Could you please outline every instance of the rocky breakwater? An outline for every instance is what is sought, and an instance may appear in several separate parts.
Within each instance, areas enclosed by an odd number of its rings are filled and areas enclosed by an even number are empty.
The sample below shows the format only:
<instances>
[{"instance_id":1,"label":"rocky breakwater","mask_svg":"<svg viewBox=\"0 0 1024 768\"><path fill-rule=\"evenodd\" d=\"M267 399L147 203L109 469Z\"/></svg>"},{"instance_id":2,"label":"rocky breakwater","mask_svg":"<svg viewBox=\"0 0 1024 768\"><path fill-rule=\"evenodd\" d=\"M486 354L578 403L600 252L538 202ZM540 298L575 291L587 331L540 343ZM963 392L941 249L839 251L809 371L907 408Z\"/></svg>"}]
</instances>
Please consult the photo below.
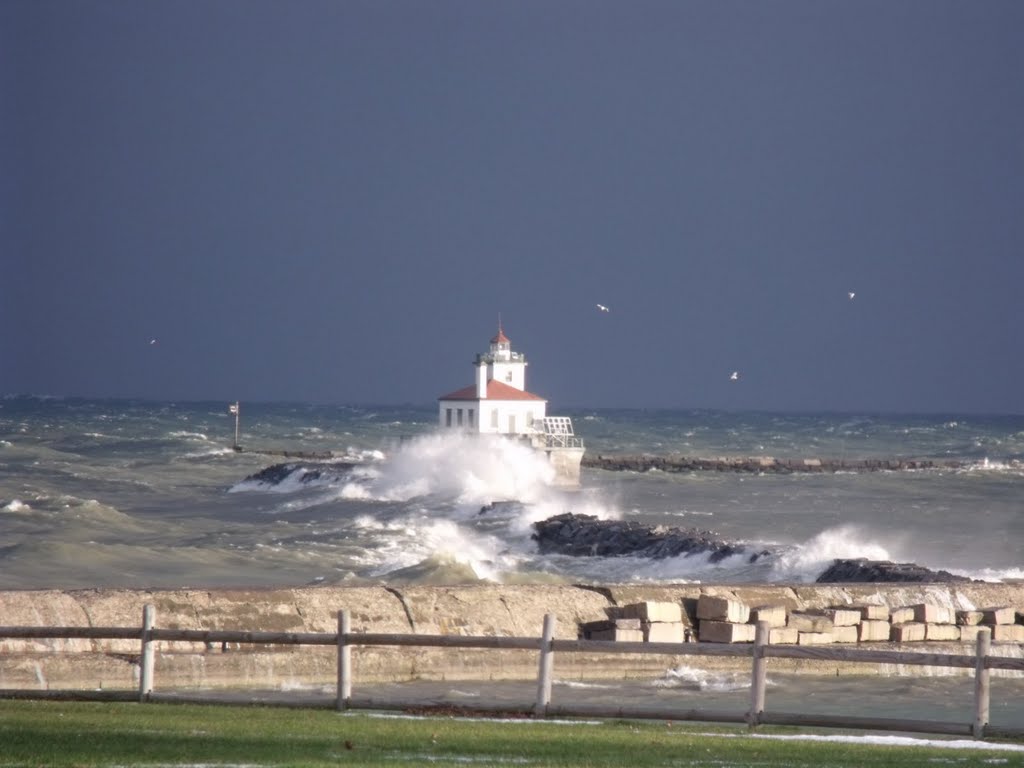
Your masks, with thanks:
<instances>
[{"instance_id":1,"label":"rocky breakwater","mask_svg":"<svg viewBox=\"0 0 1024 768\"><path fill-rule=\"evenodd\" d=\"M732 556L744 556L750 564L776 557L778 553L767 548L751 548L744 545L723 540L711 531L660 526L648 526L634 521L602 520L590 515L566 513L535 523L533 536L541 552L588 557L608 557L633 556L657 559L684 556L705 555L713 563ZM940 570L934 570L912 563L899 563L861 559L836 559L815 579L819 583L859 583L868 582L889 583L906 582L929 583L966 582L968 578Z\"/></svg>"},{"instance_id":2,"label":"rocky breakwater","mask_svg":"<svg viewBox=\"0 0 1024 768\"><path fill-rule=\"evenodd\" d=\"M582 467L612 471L628 471L637 472L658 471L675 473L709 471L769 474L859 472L917 470L928 469L954 469L964 467L963 462L950 460L896 458L882 459L776 458L766 456L697 458L673 454L664 456L645 454L613 455L585 454L581 463Z\"/></svg>"},{"instance_id":3,"label":"rocky breakwater","mask_svg":"<svg viewBox=\"0 0 1024 768\"><path fill-rule=\"evenodd\" d=\"M660 526L647 526L637 522L616 520L601 520L594 516L582 514L566 513L535 523L533 537L542 553L557 553L578 556L611 557L629 555L658 559L699 554L707 554L712 563L734 555L747 555L750 563L773 554L768 550L748 551L743 545L722 541L711 531Z\"/></svg>"}]
</instances>

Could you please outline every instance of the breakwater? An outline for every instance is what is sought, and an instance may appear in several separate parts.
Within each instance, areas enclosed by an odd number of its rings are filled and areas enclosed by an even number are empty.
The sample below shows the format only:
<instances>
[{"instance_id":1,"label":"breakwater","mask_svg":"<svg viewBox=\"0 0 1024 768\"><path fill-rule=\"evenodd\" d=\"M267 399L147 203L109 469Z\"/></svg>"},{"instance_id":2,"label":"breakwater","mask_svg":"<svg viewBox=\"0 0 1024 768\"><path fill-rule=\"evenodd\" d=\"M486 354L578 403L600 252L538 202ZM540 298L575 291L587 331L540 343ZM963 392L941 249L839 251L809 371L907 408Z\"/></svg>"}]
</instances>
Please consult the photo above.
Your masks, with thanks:
<instances>
[{"instance_id":1,"label":"breakwater","mask_svg":"<svg viewBox=\"0 0 1024 768\"><path fill-rule=\"evenodd\" d=\"M967 465L963 461L919 458L858 459L802 458L777 458L764 456L699 458L676 455L628 454L622 455L584 454L581 467L614 471L648 472L652 470L677 473L710 471L725 472L741 472L767 474L897 471L935 469L960 469Z\"/></svg>"},{"instance_id":2,"label":"breakwater","mask_svg":"<svg viewBox=\"0 0 1024 768\"><path fill-rule=\"evenodd\" d=\"M965 583L949 584L754 585L737 587L686 584L671 586L619 585L480 585L441 587L305 587L285 589L73 590L0 591L0 624L7 626L140 627L144 605L154 605L157 629L226 630L302 633L336 633L338 610L350 611L352 633L406 633L469 636L539 637L545 614L555 615L555 639L576 639L587 623L608 619L609 609L646 601L677 603L686 617L694 617L701 596L716 596L754 606L782 606L791 612L806 612L856 604L877 604L892 607L928 604L954 611L1010 606L1024 611L1024 584ZM157 643L157 668L165 686L177 688L295 688L330 685L336 680L336 650L329 647L260 646L169 641ZM129 689L138 685L140 644L137 639L104 640L72 639L65 640L0 638L0 689ZM536 676L536 653L512 650L482 652L477 649L409 649L398 647L356 647L353 662L361 682L421 680L531 680ZM658 676L681 661L670 657L564 653L558 658L561 679L629 679ZM875 669L803 660L792 670L817 674L871 674ZM708 658L700 662L710 669L746 668L748 659ZM946 652L973 653L970 643L948 643ZM1008 644L1006 653L1022 653L1022 643ZM921 646L900 642L890 647L912 650ZM785 669L786 659L773 660L773 664Z\"/></svg>"}]
</instances>

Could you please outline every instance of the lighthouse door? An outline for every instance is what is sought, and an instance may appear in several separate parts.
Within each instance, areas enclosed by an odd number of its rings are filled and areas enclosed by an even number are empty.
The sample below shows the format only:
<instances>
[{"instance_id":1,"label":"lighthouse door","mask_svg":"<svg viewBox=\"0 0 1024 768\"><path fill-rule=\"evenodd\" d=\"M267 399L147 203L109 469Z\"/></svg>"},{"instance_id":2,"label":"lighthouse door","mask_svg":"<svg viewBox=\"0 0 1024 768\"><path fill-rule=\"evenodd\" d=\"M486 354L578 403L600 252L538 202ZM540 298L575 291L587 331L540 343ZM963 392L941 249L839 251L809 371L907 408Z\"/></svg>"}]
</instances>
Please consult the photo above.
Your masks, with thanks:
<instances>
[{"instance_id":1,"label":"lighthouse door","mask_svg":"<svg viewBox=\"0 0 1024 768\"><path fill-rule=\"evenodd\" d=\"M511 434L516 434L516 419L515 414L510 414L508 421L508 432Z\"/></svg>"}]
</instances>

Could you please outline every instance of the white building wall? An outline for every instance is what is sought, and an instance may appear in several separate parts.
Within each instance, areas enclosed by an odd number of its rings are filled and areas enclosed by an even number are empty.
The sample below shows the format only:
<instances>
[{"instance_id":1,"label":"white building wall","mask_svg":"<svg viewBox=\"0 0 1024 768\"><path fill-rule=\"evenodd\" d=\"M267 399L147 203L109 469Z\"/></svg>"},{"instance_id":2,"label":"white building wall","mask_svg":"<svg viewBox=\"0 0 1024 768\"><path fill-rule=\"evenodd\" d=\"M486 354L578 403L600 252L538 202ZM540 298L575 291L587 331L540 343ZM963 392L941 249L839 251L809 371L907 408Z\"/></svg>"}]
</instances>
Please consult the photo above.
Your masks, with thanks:
<instances>
[{"instance_id":1,"label":"white building wall","mask_svg":"<svg viewBox=\"0 0 1024 768\"><path fill-rule=\"evenodd\" d=\"M546 400L515 400L449 401L441 400L439 404L439 424L442 429L453 429L484 434L530 434L533 430L533 422L542 419L546 416ZM461 410L461 422L459 415Z\"/></svg>"},{"instance_id":2,"label":"white building wall","mask_svg":"<svg viewBox=\"0 0 1024 768\"><path fill-rule=\"evenodd\" d=\"M492 379L506 384L522 391L525 391L525 374L526 362L511 362L495 361L488 365L488 379Z\"/></svg>"}]
</instances>

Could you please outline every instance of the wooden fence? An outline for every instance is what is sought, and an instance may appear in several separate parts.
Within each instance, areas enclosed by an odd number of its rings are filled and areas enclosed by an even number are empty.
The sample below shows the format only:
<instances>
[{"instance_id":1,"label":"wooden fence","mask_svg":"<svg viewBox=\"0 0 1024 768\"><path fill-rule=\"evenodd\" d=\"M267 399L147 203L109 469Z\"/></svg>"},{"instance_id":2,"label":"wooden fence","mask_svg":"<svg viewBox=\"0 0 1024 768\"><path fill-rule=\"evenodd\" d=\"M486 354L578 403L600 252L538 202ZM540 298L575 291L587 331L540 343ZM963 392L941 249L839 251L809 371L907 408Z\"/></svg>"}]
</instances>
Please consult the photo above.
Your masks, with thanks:
<instances>
[{"instance_id":1,"label":"wooden fence","mask_svg":"<svg viewBox=\"0 0 1024 768\"><path fill-rule=\"evenodd\" d=\"M999 669L1024 672L1024 659L990 656L991 630L984 628L978 632L975 655L963 655L854 649L823 646L769 645L769 623L758 623L754 644L637 642L555 639L555 616L545 615L541 637L482 637L446 635L351 633L349 611L339 611L337 633L289 633L254 631L156 629L153 605L144 606L142 627L0 627L1 638L86 639L138 639L141 644L139 691L116 692L0 690L0 698L58 698L155 701L154 683L155 642L178 641L218 644L328 645L337 647L337 709L401 709L419 706L414 703L383 703L353 696L354 674L351 651L354 646L388 646L522 650L538 652L537 696L531 711L536 716L554 715L744 723L753 728L761 724L887 730L968 736L1024 738L1024 728L993 727L989 724L990 670ZM766 674L769 657L862 663L973 669L974 673L974 719L969 723L766 711ZM555 656L558 652L750 657L752 673L749 707L743 712L573 705L563 707L552 702L552 684ZM474 705L474 709L493 712L512 711L509 706Z\"/></svg>"}]
</instances>

